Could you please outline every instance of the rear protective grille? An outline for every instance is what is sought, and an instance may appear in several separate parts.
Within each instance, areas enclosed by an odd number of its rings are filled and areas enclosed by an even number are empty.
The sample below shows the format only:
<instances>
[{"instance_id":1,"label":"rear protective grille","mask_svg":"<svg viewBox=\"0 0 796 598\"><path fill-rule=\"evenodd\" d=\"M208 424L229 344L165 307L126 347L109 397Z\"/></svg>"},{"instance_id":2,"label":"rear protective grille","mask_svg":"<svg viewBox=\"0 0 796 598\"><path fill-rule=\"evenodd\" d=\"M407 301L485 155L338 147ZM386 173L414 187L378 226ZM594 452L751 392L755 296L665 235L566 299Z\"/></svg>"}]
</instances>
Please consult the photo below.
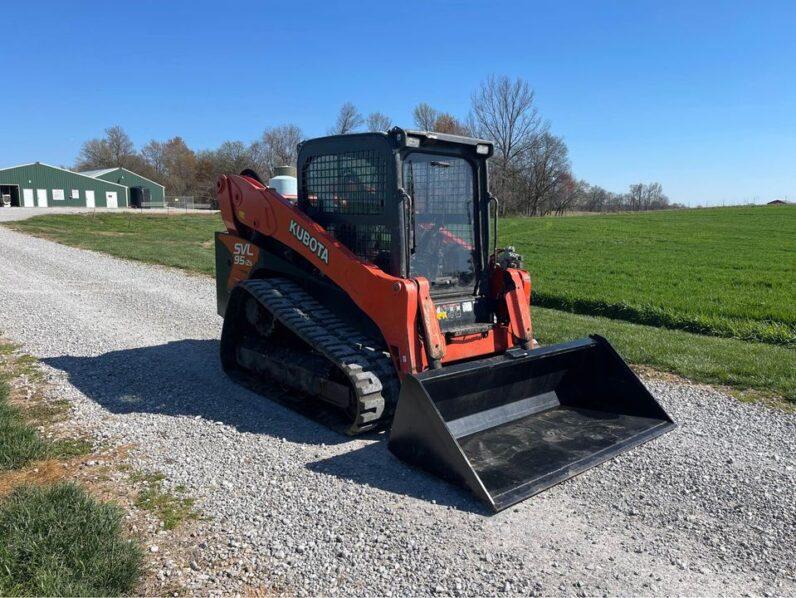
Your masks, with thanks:
<instances>
[{"instance_id":1,"label":"rear protective grille","mask_svg":"<svg viewBox=\"0 0 796 598\"><path fill-rule=\"evenodd\" d=\"M382 154L375 151L359 151L330 155L322 155L311 157L306 163L302 171L302 185L309 210L330 214L359 215L379 215L383 213L386 196L386 162Z\"/></svg>"}]
</instances>

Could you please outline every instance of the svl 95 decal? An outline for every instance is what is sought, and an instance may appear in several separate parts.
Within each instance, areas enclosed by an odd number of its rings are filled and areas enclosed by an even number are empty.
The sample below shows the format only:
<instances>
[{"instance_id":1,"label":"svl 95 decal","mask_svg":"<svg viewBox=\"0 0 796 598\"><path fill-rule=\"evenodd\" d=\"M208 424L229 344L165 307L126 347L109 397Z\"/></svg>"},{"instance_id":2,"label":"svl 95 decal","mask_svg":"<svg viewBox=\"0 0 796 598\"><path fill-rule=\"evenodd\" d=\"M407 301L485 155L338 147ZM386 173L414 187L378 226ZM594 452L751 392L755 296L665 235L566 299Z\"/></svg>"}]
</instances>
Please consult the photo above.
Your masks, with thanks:
<instances>
[{"instance_id":1,"label":"svl 95 decal","mask_svg":"<svg viewBox=\"0 0 796 598\"><path fill-rule=\"evenodd\" d=\"M238 242L234 243L233 264L251 267L253 264L252 260L255 256L250 243L245 243Z\"/></svg>"},{"instance_id":2,"label":"svl 95 decal","mask_svg":"<svg viewBox=\"0 0 796 598\"><path fill-rule=\"evenodd\" d=\"M259 260L260 248L236 236L225 234L218 237L229 252L230 258L228 258L231 266L227 282L227 288L230 289L240 282L249 278L252 270Z\"/></svg>"}]
</instances>

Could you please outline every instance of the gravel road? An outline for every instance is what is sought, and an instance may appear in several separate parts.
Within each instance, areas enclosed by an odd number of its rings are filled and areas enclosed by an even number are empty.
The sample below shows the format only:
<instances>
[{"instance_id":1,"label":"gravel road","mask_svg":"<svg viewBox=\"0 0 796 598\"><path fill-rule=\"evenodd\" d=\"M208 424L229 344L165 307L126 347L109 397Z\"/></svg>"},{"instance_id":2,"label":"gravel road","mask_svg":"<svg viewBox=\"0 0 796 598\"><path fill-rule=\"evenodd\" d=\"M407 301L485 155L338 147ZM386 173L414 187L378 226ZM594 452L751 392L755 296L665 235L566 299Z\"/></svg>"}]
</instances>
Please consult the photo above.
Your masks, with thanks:
<instances>
[{"instance_id":1,"label":"gravel road","mask_svg":"<svg viewBox=\"0 0 796 598\"><path fill-rule=\"evenodd\" d=\"M350 441L231 383L221 372L216 353L222 320L216 315L213 281L54 244L0 228L0 334L20 342L25 350L43 359L57 393L73 402L76 419L108 441L137 444L131 458L137 467L165 472L169 484L186 484L209 519L182 577L189 588L202 593L256 588L323 595L522 594L584 595L607 594L793 595L796 514L796 416L740 402L705 387L650 381L650 388L680 425L676 430L497 515L489 515L470 495L398 462L387 450L383 435Z\"/></svg>"}]
</instances>

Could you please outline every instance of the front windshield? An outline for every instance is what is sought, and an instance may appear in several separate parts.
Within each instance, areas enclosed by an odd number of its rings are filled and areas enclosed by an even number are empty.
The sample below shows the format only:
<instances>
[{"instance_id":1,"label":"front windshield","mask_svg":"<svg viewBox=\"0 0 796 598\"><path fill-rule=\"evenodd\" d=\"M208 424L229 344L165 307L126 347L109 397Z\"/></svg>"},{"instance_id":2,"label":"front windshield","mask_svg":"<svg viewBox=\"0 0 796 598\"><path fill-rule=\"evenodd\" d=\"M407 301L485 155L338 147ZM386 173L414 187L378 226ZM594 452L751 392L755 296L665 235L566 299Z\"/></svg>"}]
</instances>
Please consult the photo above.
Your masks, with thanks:
<instances>
[{"instance_id":1,"label":"front windshield","mask_svg":"<svg viewBox=\"0 0 796 598\"><path fill-rule=\"evenodd\" d=\"M462 158L415 152L405 157L403 164L403 175L404 187L412 200L415 216L415 250L411 257L410 268L412 276L422 276L428 279L432 289L440 290L449 287L472 286L475 278L474 257L475 252L473 227L474 207L474 179L472 165Z\"/></svg>"}]
</instances>

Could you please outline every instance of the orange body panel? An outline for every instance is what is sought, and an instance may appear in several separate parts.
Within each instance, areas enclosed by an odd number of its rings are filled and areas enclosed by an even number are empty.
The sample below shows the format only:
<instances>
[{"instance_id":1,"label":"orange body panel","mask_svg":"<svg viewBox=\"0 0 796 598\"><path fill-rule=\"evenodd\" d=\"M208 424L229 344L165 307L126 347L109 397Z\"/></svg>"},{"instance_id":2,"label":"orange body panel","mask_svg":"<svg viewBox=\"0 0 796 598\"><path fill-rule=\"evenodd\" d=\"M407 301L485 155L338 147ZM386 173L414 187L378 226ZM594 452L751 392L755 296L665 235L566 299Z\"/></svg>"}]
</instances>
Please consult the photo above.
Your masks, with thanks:
<instances>
[{"instance_id":1,"label":"orange body panel","mask_svg":"<svg viewBox=\"0 0 796 598\"><path fill-rule=\"evenodd\" d=\"M450 363L478 356L483 356L501 353L515 345L507 326L497 325L484 337L479 334L471 334L453 338L446 344L446 353L442 360L443 363Z\"/></svg>"},{"instance_id":2,"label":"orange body panel","mask_svg":"<svg viewBox=\"0 0 796 598\"><path fill-rule=\"evenodd\" d=\"M423 333L423 337L426 341L426 356L429 362L433 364L439 365L446 352L446 346L437 317L435 306L431 298L429 284L425 278L418 278L416 282L418 289L418 300L420 305L419 316Z\"/></svg>"},{"instance_id":3,"label":"orange body panel","mask_svg":"<svg viewBox=\"0 0 796 598\"><path fill-rule=\"evenodd\" d=\"M510 325L496 324L486 335L470 334L445 340L436 317L436 311L428 290L428 282L421 277L415 281L392 276L371 263L358 257L280 194L249 177L229 175L218 178L217 193L222 217L229 233L239 235L245 227L273 238L301 255L342 289L379 328L400 376L425 370L432 365L431 360L447 363L500 353L514 345L514 336L523 341L530 332L530 313L529 306L530 280L527 273L517 270L509 271L511 276L520 286L507 294L503 309L510 317ZM249 274L244 266L234 271L236 280ZM425 346L426 339L430 339L430 352Z\"/></svg>"},{"instance_id":4,"label":"orange body panel","mask_svg":"<svg viewBox=\"0 0 796 598\"><path fill-rule=\"evenodd\" d=\"M233 288L239 282L246 280L250 277L252 269L258 260L260 252L260 248L252 243L244 241L238 237L224 237L222 236L220 240L226 247L232 257L233 263L226 284L228 290Z\"/></svg>"},{"instance_id":5,"label":"orange body panel","mask_svg":"<svg viewBox=\"0 0 796 598\"><path fill-rule=\"evenodd\" d=\"M525 347L529 347L533 339L529 306L530 296L530 278L527 273L516 269L508 269L507 273L512 283L512 288L506 292L505 299L508 310L513 335L519 339Z\"/></svg>"}]
</instances>

